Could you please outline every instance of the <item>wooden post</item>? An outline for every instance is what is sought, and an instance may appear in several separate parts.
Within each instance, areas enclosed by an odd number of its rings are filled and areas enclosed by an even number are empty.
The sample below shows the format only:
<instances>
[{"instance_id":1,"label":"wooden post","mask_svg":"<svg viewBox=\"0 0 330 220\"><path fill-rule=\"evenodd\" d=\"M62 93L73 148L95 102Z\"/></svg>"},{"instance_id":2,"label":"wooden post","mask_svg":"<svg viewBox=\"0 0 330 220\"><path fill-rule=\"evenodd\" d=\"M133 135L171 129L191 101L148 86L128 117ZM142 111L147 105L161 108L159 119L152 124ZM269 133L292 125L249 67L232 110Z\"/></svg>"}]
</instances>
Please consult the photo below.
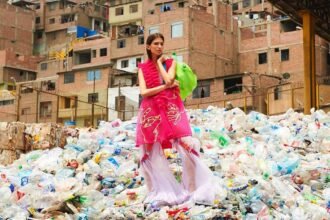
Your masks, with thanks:
<instances>
[{"instance_id":1,"label":"wooden post","mask_svg":"<svg viewBox=\"0 0 330 220\"><path fill-rule=\"evenodd\" d=\"M315 63L315 36L314 23L314 19L309 11L305 10L303 12L302 10L303 28L304 62L304 114L310 114L310 108L316 108L316 86Z\"/></svg>"}]
</instances>

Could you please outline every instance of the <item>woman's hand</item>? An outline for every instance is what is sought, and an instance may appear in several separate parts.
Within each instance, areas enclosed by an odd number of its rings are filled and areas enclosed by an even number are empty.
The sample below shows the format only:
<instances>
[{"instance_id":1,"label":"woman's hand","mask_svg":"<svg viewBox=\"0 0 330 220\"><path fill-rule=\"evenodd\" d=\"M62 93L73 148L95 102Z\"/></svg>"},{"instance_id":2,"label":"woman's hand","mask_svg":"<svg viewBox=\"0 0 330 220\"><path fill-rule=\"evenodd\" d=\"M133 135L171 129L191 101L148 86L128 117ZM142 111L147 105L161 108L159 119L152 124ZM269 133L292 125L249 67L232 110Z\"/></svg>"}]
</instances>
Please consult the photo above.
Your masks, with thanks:
<instances>
[{"instance_id":1,"label":"woman's hand","mask_svg":"<svg viewBox=\"0 0 330 220\"><path fill-rule=\"evenodd\" d=\"M161 55L158 59L157 61L158 65L163 65L163 64L167 59L167 57L163 55Z\"/></svg>"},{"instance_id":2,"label":"woman's hand","mask_svg":"<svg viewBox=\"0 0 330 220\"><path fill-rule=\"evenodd\" d=\"M165 84L167 90L168 87L169 88L179 87L180 83L178 80L174 80L174 82L167 84Z\"/></svg>"},{"instance_id":3,"label":"woman's hand","mask_svg":"<svg viewBox=\"0 0 330 220\"><path fill-rule=\"evenodd\" d=\"M171 84L171 88L175 87L179 87L180 86L180 82L177 80L173 80L175 81Z\"/></svg>"}]
</instances>

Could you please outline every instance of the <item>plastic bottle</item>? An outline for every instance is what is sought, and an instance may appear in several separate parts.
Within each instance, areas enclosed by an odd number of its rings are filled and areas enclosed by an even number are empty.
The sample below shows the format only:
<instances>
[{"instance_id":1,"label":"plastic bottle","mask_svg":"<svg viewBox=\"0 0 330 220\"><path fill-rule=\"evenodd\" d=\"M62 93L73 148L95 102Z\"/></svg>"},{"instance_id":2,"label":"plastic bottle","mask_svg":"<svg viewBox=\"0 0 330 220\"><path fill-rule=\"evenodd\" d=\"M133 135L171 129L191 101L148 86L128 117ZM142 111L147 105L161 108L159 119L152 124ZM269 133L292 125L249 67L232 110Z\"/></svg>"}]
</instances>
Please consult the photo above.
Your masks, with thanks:
<instances>
[{"instance_id":1,"label":"plastic bottle","mask_svg":"<svg viewBox=\"0 0 330 220\"><path fill-rule=\"evenodd\" d=\"M230 138L227 136L219 132L212 131L211 134L211 138L217 140L219 145L223 148L227 147L229 144Z\"/></svg>"},{"instance_id":2,"label":"plastic bottle","mask_svg":"<svg viewBox=\"0 0 330 220\"><path fill-rule=\"evenodd\" d=\"M278 163L278 169L280 173L285 174L290 174L298 167L299 163L299 157L295 155L296 156L290 157L292 158L287 157L282 160L282 161Z\"/></svg>"}]
</instances>

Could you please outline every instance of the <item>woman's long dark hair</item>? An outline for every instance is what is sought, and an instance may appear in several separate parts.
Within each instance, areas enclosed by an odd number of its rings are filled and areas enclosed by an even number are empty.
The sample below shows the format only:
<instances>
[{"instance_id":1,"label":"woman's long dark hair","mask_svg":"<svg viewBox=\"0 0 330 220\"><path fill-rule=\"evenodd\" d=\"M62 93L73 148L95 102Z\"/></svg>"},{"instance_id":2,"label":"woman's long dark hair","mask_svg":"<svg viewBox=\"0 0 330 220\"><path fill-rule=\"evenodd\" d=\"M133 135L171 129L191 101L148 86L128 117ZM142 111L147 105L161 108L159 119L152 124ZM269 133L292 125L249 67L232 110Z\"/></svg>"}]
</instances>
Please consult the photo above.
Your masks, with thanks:
<instances>
[{"instance_id":1,"label":"woman's long dark hair","mask_svg":"<svg viewBox=\"0 0 330 220\"><path fill-rule=\"evenodd\" d=\"M152 43L156 38L161 38L164 42L164 36L160 33L153 33L155 34L150 34L147 39L146 44L146 45L150 46ZM149 59L153 58L152 57L151 50L148 50L146 47L146 51Z\"/></svg>"}]
</instances>

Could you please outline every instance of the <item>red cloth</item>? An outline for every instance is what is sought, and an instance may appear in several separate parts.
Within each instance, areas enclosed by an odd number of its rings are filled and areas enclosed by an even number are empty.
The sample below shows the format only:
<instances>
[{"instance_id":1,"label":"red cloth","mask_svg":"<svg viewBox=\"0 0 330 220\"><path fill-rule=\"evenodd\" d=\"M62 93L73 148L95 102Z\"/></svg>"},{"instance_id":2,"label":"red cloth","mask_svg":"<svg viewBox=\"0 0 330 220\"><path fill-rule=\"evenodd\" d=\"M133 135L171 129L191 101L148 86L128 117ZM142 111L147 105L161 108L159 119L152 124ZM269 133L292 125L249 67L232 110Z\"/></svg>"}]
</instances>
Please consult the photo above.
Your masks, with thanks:
<instances>
[{"instance_id":1,"label":"red cloth","mask_svg":"<svg viewBox=\"0 0 330 220\"><path fill-rule=\"evenodd\" d=\"M191 135L191 130L183 103L179 95L179 89L177 87L164 90L154 96L146 97L142 100L138 116L136 134L136 145L139 146L145 144L152 144L159 142L163 148L171 148L171 144L170 140ZM147 88L151 88L156 87L162 84L162 79L157 70L156 64L154 64L151 60L147 60L146 62L139 65L139 67L143 73ZM174 59L169 59L165 61L167 71L169 69Z\"/></svg>"}]
</instances>

